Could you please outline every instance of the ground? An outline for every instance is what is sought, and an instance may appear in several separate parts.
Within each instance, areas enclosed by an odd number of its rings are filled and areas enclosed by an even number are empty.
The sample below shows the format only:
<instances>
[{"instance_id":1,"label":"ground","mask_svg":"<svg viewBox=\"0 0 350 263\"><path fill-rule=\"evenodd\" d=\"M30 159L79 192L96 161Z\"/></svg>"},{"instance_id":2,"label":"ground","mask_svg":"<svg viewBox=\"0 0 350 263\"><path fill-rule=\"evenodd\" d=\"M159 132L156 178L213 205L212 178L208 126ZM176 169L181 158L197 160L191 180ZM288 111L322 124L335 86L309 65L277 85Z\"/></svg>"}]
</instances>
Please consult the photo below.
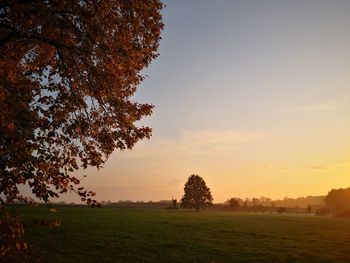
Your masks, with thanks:
<instances>
[{"instance_id":1,"label":"ground","mask_svg":"<svg viewBox=\"0 0 350 263\"><path fill-rule=\"evenodd\" d=\"M342 218L322 217L313 215L240 213L215 211L208 210L197 212L189 210L105 208L97 209L76 206L58 207L56 214L49 211L47 207L41 206L32 208L17 207L21 212L26 225L26 239L30 245L28 253L32 259L51 262L350 262L350 220ZM42 218L57 219L62 220L61 226L51 228L43 227L38 223Z\"/></svg>"}]
</instances>

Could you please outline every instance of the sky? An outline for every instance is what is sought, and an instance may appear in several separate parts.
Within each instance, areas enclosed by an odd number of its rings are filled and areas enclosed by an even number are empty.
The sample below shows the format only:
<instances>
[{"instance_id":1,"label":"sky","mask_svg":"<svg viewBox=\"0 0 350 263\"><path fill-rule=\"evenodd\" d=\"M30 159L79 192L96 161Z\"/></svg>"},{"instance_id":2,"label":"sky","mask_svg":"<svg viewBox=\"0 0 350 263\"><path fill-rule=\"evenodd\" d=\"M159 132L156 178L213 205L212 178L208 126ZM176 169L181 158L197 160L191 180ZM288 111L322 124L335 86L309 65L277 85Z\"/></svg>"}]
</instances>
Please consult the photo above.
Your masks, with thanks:
<instances>
[{"instance_id":1,"label":"sky","mask_svg":"<svg viewBox=\"0 0 350 263\"><path fill-rule=\"evenodd\" d=\"M350 187L350 1L297 0L293 1L251 0L233 1L178 0L165 2L166 6L162 13L165 26L159 51L160 56L142 73L148 76L137 90L134 100L155 104L154 115L143 120L141 124L152 126L153 138L138 143L131 151L117 151L111 155L104 168L98 171L93 168L78 172L78 177L86 174L87 178L82 179L82 185L97 192L97 200L131 200L156 201L182 197L184 184L191 174L198 174L205 180L213 195L214 202L222 202L232 197L248 198L265 196L275 199L313 195L325 195L330 189ZM74 201L79 199L68 195L61 200Z\"/></svg>"}]
</instances>

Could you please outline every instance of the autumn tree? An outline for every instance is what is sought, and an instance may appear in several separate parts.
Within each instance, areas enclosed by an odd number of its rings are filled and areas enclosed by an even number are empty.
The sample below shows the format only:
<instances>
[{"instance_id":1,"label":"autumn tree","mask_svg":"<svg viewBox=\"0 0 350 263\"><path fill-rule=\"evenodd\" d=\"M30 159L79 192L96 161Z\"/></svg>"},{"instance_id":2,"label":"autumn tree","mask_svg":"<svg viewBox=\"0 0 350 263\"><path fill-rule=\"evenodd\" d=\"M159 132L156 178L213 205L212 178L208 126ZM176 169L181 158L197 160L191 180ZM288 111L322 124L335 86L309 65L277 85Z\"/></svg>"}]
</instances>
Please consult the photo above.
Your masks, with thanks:
<instances>
[{"instance_id":1,"label":"autumn tree","mask_svg":"<svg viewBox=\"0 0 350 263\"><path fill-rule=\"evenodd\" d=\"M188 179L184 187L184 195L181 200L181 207L186 208L195 208L197 212L198 211L202 208L208 207L212 205L212 201L213 199L210 190L206 185L205 181L200 176L193 174Z\"/></svg>"},{"instance_id":2,"label":"autumn tree","mask_svg":"<svg viewBox=\"0 0 350 263\"><path fill-rule=\"evenodd\" d=\"M92 198L94 193L78 186L81 180L73 176L73 171L90 166L101 168L111 153L116 149L131 149L138 140L151 137L151 128L136 125L141 118L151 114L153 106L136 102L133 98L137 87L144 78L141 72L157 55L161 30L163 28L161 12L163 5L160 0L136 1L114 0L86 1L67 0L27 1L14 0L0 2L0 170L0 208L3 212L6 206L17 200L28 202L28 198L21 195L18 186L27 184L37 198L46 202L51 198L70 191L74 191L81 196L82 200L93 206L95 202Z\"/></svg>"}]
</instances>

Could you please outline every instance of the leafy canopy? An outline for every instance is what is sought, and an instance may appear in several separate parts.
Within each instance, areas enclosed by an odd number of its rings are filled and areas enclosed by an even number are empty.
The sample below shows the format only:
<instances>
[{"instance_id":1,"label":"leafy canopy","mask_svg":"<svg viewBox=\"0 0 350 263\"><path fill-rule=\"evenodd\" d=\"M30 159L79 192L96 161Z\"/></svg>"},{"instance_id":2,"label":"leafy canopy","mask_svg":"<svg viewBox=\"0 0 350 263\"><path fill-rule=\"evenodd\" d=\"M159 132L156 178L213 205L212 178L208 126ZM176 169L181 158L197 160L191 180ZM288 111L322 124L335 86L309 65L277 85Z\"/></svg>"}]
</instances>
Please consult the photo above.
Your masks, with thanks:
<instances>
[{"instance_id":1,"label":"leafy canopy","mask_svg":"<svg viewBox=\"0 0 350 263\"><path fill-rule=\"evenodd\" d=\"M229 208L233 210L239 207L240 205L240 199L236 198L231 198L227 200L226 203L227 203Z\"/></svg>"},{"instance_id":2,"label":"leafy canopy","mask_svg":"<svg viewBox=\"0 0 350 263\"><path fill-rule=\"evenodd\" d=\"M151 136L151 128L135 125L141 118L151 114L153 105L135 102L132 98L138 85L144 78L140 73L157 55L161 30L163 26L161 12L163 5L160 0L136 1L112 0L90 1L65 0L29 1L12 0L0 2L0 183L0 201L2 206L17 200L29 201L19 194L18 185L27 183L38 199L46 201L70 190L75 190L88 204L95 205L94 201L89 198L95 193L76 187L81 182L71 174L81 167L85 168L92 166L100 168L114 149L131 149L137 141Z\"/></svg>"},{"instance_id":3,"label":"leafy canopy","mask_svg":"<svg viewBox=\"0 0 350 263\"><path fill-rule=\"evenodd\" d=\"M200 208L203 208L208 207L212 205L212 201L213 199L209 188L207 187L205 182L202 177L201 177L197 175L193 174L188 179L184 187L184 195L181 200L181 206L184 208L195 208L198 212Z\"/></svg>"},{"instance_id":4,"label":"leafy canopy","mask_svg":"<svg viewBox=\"0 0 350 263\"><path fill-rule=\"evenodd\" d=\"M342 211L349 210L350 208L350 188L345 188L347 189L332 189L325 197L325 203L327 207L328 208L335 211Z\"/></svg>"}]
</instances>

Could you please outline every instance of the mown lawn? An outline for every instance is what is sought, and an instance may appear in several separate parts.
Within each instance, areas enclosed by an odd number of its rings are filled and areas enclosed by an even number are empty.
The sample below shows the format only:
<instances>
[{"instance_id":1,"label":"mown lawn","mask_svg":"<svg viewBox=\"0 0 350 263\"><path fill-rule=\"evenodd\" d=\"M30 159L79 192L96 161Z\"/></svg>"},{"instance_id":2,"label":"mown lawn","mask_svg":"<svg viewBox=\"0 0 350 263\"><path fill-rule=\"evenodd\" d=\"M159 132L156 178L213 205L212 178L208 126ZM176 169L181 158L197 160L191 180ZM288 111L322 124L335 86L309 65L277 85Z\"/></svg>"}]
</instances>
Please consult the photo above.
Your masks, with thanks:
<instances>
[{"instance_id":1,"label":"mown lawn","mask_svg":"<svg viewBox=\"0 0 350 263\"><path fill-rule=\"evenodd\" d=\"M125 209L109 208L93 209L85 207L58 207L57 213L50 213L47 207L19 208L26 225L26 239L30 245L29 253L32 259L51 262L350 262L350 219L299 215L244 214L231 212L203 211L197 213L193 211L157 209ZM44 218L58 218L62 220L61 226L49 229L33 222Z\"/></svg>"}]
</instances>

